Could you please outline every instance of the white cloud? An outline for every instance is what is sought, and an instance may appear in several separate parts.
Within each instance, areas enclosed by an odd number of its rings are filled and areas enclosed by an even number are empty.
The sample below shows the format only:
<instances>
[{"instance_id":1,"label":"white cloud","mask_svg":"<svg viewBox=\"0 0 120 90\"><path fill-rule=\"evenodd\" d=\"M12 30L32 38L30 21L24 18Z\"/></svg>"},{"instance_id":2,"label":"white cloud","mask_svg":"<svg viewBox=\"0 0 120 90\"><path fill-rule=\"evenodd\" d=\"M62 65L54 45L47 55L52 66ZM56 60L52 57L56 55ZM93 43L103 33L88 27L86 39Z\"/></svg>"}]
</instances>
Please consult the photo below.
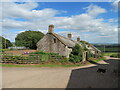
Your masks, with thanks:
<instances>
[{"instance_id":1,"label":"white cloud","mask_svg":"<svg viewBox=\"0 0 120 90\"><path fill-rule=\"evenodd\" d=\"M91 4L91 5L83 9L87 9L87 11L88 15L95 16L96 16L102 13L105 13L107 11L105 9L100 7L96 5Z\"/></svg>"},{"instance_id":2,"label":"white cloud","mask_svg":"<svg viewBox=\"0 0 120 90\"><path fill-rule=\"evenodd\" d=\"M41 10L31 10L33 9L39 6L38 5L38 4L34 2L31 3L31 2L28 3L18 4L10 2L6 3L3 3L3 7L2 11L3 15L3 19L6 18L21 18L30 19L34 20L32 19L42 18L43 20L43 17L49 18L54 16L58 13L57 10L51 9L49 8Z\"/></svg>"},{"instance_id":3,"label":"white cloud","mask_svg":"<svg viewBox=\"0 0 120 90\"><path fill-rule=\"evenodd\" d=\"M118 19L114 18L110 18L112 19L108 19L108 22L112 22L110 23L114 22L118 22Z\"/></svg>"},{"instance_id":4,"label":"white cloud","mask_svg":"<svg viewBox=\"0 0 120 90\"><path fill-rule=\"evenodd\" d=\"M117 26L114 25L114 26L110 23L105 23L103 18L97 18L98 15L104 13L108 12L103 8L93 4L83 9L86 9L86 13L83 13L81 14L68 17L58 17L55 15L62 13L66 13L66 11L59 11L51 8L47 8L39 10L34 10L34 8L38 7L38 3L32 2L34 3L25 3L21 4L11 3L4 3L3 6L3 17L2 22L3 30L7 30L5 31L10 32L9 30L13 29L26 30L38 30L44 32L42 33L46 33L49 24L53 24L55 25L55 29L64 29L64 33L66 33L66 30L72 31L73 33L73 37L76 37L80 35L81 37L82 38L87 40L88 39L92 41L90 38L94 37L89 35L95 35L95 37L99 36L103 36L104 33L104 36L116 36L117 30ZM15 20L16 18L18 18L16 19L22 18L28 21L19 21ZM81 32L89 32L93 34L81 34ZM108 21L115 21L112 19ZM77 33L74 33L75 29Z\"/></svg>"},{"instance_id":5,"label":"white cloud","mask_svg":"<svg viewBox=\"0 0 120 90\"><path fill-rule=\"evenodd\" d=\"M118 9L120 9L119 7L118 7L120 3L119 4L120 0L114 0L114 2L112 4L114 8L113 11L118 11Z\"/></svg>"}]
</instances>

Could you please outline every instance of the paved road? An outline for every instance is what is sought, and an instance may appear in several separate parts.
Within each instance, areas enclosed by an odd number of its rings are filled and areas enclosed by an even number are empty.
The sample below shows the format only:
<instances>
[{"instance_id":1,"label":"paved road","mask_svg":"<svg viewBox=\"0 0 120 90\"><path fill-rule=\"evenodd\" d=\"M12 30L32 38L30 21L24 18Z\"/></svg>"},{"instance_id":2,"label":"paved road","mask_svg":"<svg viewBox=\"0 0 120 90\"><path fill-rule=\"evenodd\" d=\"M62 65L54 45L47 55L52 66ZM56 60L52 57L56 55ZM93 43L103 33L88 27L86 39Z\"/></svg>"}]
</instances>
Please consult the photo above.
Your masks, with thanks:
<instances>
[{"instance_id":1,"label":"paved road","mask_svg":"<svg viewBox=\"0 0 120 90\"><path fill-rule=\"evenodd\" d=\"M3 81L2 86L4 88L67 88L80 88L78 87L85 88L97 87L102 88L107 87L109 88L114 87L118 87L117 82L118 84L118 78L116 74L114 73L113 72L114 68L116 71L118 67L118 61L120 60L111 59L111 60L104 61L110 64L93 64L85 67L84 65L81 69L81 67L71 68L49 68L45 67L39 68L33 67L35 68L28 67L24 68L16 67L12 68L14 67L9 68L7 67L3 67L3 73L2 77ZM107 70L108 71L104 74L97 73L96 70L99 68L106 68Z\"/></svg>"},{"instance_id":2,"label":"paved road","mask_svg":"<svg viewBox=\"0 0 120 90\"><path fill-rule=\"evenodd\" d=\"M71 70L70 68L46 68L48 67L42 68L10 68L4 67L3 70L3 88L64 88L66 87L70 76Z\"/></svg>"}]
</instances>

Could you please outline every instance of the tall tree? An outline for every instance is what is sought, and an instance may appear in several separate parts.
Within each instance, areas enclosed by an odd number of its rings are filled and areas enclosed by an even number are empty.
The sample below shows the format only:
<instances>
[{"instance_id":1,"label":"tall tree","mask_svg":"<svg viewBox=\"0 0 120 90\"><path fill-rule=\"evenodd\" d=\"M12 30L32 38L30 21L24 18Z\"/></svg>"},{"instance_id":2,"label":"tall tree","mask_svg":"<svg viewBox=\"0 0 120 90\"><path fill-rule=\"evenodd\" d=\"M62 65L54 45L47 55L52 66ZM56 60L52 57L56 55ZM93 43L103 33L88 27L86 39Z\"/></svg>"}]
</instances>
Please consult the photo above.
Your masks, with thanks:
<instances>
[{"instance_id":1,"label":"tall tree","mask_svg":"<svg viewBox=\"0 0 120 90\"><path fill-rule=\"evenodd\" d=\"M15 45L18 46L23 46L27 47L31 49L36 49L37 48L36 44L44 35L42 32L38 31L32 31L28 30L30 31L26 31L19 34L17 36L15 39Z\"/></svg>"},{"instance_id":2,"label":"tall tree","mask_svg":"<svg viewBox=\"0 0 120 90\"><path fill-rule=\"evenodd\" d=\"M12 44L9 40L4 38L5 37L0 36L0 48L3 48L4 49L9 47L13 45Z\"/></svg>"}]
</instances>

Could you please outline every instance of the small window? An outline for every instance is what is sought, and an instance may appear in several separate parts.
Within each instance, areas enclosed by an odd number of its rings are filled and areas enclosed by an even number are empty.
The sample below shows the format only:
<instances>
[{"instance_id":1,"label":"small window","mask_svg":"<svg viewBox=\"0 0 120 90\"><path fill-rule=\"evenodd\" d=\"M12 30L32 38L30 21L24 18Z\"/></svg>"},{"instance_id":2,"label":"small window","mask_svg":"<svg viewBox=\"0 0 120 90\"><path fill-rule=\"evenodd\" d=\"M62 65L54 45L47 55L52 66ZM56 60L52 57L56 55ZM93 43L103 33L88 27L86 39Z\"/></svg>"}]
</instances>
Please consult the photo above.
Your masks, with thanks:
<instances>
[{"instance_id":1,"label":"small window","mask_svg":"<svg viewBox=\"0 0 120 90\"><path fill-rule=\"evenodd\" d=\"M56 43L56 39L54 39L54 43Z\"/></svg>"}]
</instances>

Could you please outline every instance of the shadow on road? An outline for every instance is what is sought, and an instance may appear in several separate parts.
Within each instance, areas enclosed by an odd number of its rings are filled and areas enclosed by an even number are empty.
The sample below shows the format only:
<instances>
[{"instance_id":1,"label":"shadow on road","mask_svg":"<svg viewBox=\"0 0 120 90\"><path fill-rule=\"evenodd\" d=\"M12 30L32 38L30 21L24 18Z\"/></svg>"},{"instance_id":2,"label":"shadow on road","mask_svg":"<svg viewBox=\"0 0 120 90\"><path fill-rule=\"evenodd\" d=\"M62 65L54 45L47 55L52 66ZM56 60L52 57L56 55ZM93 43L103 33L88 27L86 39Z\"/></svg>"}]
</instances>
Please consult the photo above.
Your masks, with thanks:
<instances>
[{"instance_id":1,"label":"shadow on road","mask_svg":"<svg viewBox=\"0 0 120 90\"><path fill-rule=\"evenodd\" d=\"M96 66L87 68L79 69L72 70L71 75L69 79L69 80L68 84L66 88L116 88L120 87L118 85L118 78L120 74L120 68L118 71L118 65L120 65L120 60L117 60L112 59L108 60L103 60L108 63L110 64L97 64L99 63L91 62L92 63L98 65ZM97 72L97 71L99 68L104 69L106 69L106 72L104 73Z\"/></svg>"}]
</instances>

